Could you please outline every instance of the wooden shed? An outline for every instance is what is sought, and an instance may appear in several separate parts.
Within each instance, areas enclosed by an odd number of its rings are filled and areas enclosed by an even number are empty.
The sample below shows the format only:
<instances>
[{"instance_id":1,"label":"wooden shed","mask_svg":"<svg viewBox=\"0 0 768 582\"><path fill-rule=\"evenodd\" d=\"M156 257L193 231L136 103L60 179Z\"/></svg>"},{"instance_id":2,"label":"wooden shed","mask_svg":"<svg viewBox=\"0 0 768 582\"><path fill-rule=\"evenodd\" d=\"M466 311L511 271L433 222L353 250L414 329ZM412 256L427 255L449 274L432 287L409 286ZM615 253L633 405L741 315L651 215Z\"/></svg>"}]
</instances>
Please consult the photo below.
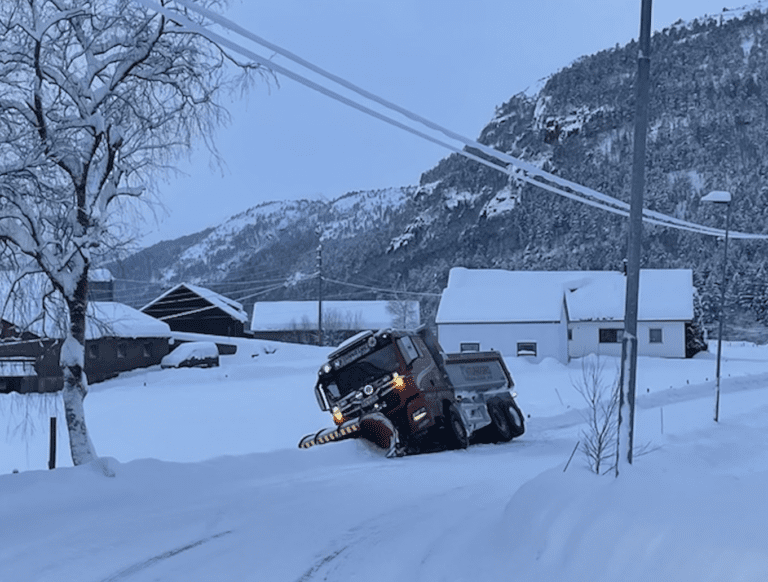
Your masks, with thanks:
<instances>
[{"instance_id":1,"label":"wooden shed","mask_svg":"<svg viewBox=\"0 0 768 582\"><path fill-rule=\"evenodd\" d=\"M174 286L140 309L142 312L167 323L172 331L185 332L230 337L250 337L247 328L248 316L240 303L208 289L187 283Z\"/></svg>"},{"instance_id":2,"label":"wooden shed","mask_svg":"<svg viewBox=\"0 0 768 582\"><path fill-rule=\"evenodd\" d=\"M90 302L86 324L85 371L88 383L96 383L113 377L121 372L159 364L162 359L169 351L170 329L168 325L123 304L111 302ZM63 342L62 338L40 337L36 338L8 337L0 341L0 392L54 392L63 389L63 376L59 365L61 346Z\"/></svg>"}]
</instances>

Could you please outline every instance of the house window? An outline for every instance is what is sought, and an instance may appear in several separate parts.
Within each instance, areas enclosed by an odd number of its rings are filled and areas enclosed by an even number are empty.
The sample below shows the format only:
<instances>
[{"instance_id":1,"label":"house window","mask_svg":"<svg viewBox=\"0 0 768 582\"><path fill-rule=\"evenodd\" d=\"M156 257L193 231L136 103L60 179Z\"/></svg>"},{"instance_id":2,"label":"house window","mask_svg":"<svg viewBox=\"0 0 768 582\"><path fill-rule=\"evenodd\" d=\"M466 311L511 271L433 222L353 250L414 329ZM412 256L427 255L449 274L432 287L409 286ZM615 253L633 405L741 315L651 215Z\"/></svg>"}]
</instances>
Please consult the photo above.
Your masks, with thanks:
<instances>
[{"instance_id":1,"label":"house window","mask_svg":"<svg viewBox=\"0 0 768 582\"><path fill-rule=\"evenodd\" d=\"M480 352L480 342L469 342L467 343L460 343L460 352Z\"/></svg>"},{"instance_id":2,"label":"house window","mask_svg":"<svg viewBox=\"0 0 768 582\"><path fill-rule=\"evenodd\" d=\"M611 328L600 328L599 331L599 343L619 343L622 341L623 333L623 329Z\"/></svg>"},{"instance_id":3,"label":"house window","mask_svg":"<svg viewBox=\"0 0 768 582\"><path fill-rule=\"evenodd\" d=\"M663 343L663 336L661 328L650 328L649 331L649 343L655 344L654 343L658 344Z\"/></svg>"},{"instance_id":4,"label":"house window","mask_svg":"<svg viewBox=\"0 0 768 582\"><path fill-rule=\"evenodd\" d=\"M572 340L573 340L573 331L570 327L567 332L567 337L569 341Z\"/></svg>"},{"instance_id":5,"label":"house window","mask_svg":"<svg viewBox=\"0 0 768 582\"><path fill-rule=\"evenodd\" d=\"M537 356L537 342L517 342L517 356Z\"/></svg>"},{"instance_id":6,"label":"house window","mask_svg":"<svg viewBox=\"0 0 768 582\"><path fill-rule=\"evenodd\" d=\"M93 343L89 343L87 351L88 351L88 355L89 359L98 359L99 355L99 348L98 344Z\"/></svg>"},{"instance_id":7,"label":"house window","mask_svg":"<svg viewBox=\"0 0 768 582\"><path fill-rule=\"evenodd\" d=\"M126 358L127 356L128 346L127 348L127 343L123 342L117 344L117 357L120 358Z\"/></svg>"},{"instance_id":8,"label":"house window","mask_svg":"<svg viewBox=\"0 0 768 582\"><path fill-rule=\"evenodd\" d=\"M146 358L150 358L152 355L152 343L150 342L144 342L143 345L143 357Z\"/></svg>"}]
</instances>

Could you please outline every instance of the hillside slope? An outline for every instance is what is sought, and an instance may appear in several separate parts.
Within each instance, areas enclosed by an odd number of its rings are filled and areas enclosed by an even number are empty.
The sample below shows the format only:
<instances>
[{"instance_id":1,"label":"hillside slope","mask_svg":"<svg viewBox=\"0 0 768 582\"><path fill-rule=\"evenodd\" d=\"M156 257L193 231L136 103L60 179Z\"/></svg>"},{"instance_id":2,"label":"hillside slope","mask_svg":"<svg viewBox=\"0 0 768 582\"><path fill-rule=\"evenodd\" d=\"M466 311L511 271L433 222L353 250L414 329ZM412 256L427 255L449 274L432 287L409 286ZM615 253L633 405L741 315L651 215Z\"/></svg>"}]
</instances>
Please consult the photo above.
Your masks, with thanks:
<instances>
[{"instance_id":1,"label":"hillside slope","mask_svg":"<svg viewBox=\"0 0 768 582\"><path fill-rule=\"evenodd\" d=\"M175 261L158 262L151 277L163 283L185 279L209 282L285 279L305 282L316 269L317 226L323 241L324 275L330 279L362 283L371 287L440 292L451 267L530 269L620 269L626 252L626 220L511 179L454 153L422 175L419 187L350 194L332 202L277 202L252 209L216 229L180 253ZM655 34L652 40L651 95L645 203L648 208L691 221L722 228L724 221L722 207L700 203L701 196L714 189L733 192L732 230L767 233L768 115L768 16L758 7L675 25ZM633 42L582 58L551 76L536 95L518 94L497 108L496 115L481 132L479 140L568 179L627 201L631 170L637 44ZM714 321L719 295L722 252L714 238L653 226L644 227L643 268L693 268L707 322ZM768 281L764 243L736 241L731 248L728 293L730 321L740 328L762 326L768 316ZM267 298L314 297L315 287L304 284L281 287L259 296ZM371 297L377 294L329 284L327 292L339 297ZM131 260L151 262L152 248ZM427 319L435 300L424 300ZM118 275L130 278L130 267Z\"/></svg>"}]
</instances>

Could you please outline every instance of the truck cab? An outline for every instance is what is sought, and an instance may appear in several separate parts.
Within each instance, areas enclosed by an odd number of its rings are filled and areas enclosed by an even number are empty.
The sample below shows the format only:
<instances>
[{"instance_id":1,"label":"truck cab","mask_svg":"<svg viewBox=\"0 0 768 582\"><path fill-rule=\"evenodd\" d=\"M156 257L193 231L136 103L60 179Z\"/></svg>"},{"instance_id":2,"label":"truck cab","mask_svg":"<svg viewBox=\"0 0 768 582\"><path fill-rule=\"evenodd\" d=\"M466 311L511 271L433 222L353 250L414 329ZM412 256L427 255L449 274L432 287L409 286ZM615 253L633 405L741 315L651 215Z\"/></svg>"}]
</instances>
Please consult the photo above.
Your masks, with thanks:
<instances>
[{"instance_id":1,"label":"truck cab","mask_svg":"<svg viewBox=\"0 0 768 582\"><path fill-rule=\"evenodd\" d=\"M496 352L445 355L429 329L424 326L415 331L387 330L362 332L346 341L333 351L319 370L315 393L320 408L330 412L337 427L306 436L298 445L303 448L345 438L364 437L394 454L422 448L430 443L452 444L454 448L464 448L473 434L494 423L494 411L499 423L516 424L511 433L522 434L523 419L512 394L513 381L500 355ZM499 410L495 412L489 404L499 401ZM504 411L514 406L514 413ZM510 439L505 431L502 440Z\"/></svg>"}]
</instances>

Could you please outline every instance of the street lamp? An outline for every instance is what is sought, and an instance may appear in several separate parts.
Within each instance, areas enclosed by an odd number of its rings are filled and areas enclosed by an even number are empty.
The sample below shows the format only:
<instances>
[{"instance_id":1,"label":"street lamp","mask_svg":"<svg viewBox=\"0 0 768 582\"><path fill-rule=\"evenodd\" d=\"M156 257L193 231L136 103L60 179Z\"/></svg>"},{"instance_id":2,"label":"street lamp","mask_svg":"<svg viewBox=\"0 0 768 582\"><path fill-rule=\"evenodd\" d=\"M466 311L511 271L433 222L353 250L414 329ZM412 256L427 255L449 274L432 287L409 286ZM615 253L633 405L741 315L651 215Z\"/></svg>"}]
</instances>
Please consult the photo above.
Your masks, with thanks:
<instances>
[{"instance_id":1,"label":"street lamp","mask_svg":"<svg viewBox=\"0 0 768 582\"><path fill-rule=\"evenodd\" d=\"M725 299L726 281L727 261L728 237L731 209L731 194L726 191L713 191L700 199L704 202L709 202L726 205L726 220L724 250L722 273L721 298L718 310L718 339L716 373L716 390L714 420L718 423L719 417L720 384L721 374L721 360L723 328L723 312Z\"/></svg>"}]
</instances>

